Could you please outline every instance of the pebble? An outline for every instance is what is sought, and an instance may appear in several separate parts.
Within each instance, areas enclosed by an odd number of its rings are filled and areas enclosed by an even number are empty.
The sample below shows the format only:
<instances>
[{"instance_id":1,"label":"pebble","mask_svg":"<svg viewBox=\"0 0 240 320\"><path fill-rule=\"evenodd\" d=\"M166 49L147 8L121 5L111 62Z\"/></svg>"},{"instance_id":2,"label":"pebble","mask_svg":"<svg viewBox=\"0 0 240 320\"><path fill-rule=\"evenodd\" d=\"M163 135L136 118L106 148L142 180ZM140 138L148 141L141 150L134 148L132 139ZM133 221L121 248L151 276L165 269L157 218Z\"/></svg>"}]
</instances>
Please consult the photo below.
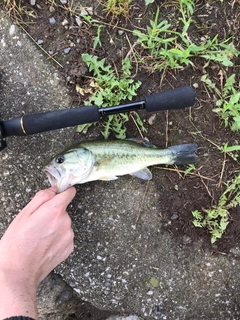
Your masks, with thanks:
<instances>
[{"instance_id":1,"label":"pebble","mask_svg":"<svg viewBox=\"0 0 240 320\"><path fill-rule=\"evenodd\" d=\"M63 26L65 26L70 23L68 21L67 19L64 19L62 23Z\"/></svg>"},{"instance_id":2,"label":"pebble","mask_svg":"<svg viewBox=\"0 0 240 320\"><path fill-rule=\"evenodd\" d=\"M56 23L56 19L54 17L50 17L49 20L50 24L53 25Z\"/></svg>"},{"instance_id":3,"label":"pebble","mask_svg":"<svg viewBox=\"0 0 240 320\"><path fill-rule=\"evenodd\" d=\"M61 0L59 1L63 4L67 4L67 0Z\"/></svg>"},{"instance_id":4,"label":"pebble","mask_svg":"<svg viewBox=\"0 0 240 320\"><path fill-rule=\"evenodd\" d=\"M179 216L177 214L173 214L171 217L172 220L174 220L178 219Z\"/></svg>"},{"instance_id":5,"label":"pebble","mask_svg":"<svg viewBox=\"0 0 240 320\"><path fill-rule=\"evenodd\" d=\"M156 114L152 114L154 115L150 116L149 120L148 118L148 123L151 125L153 125L156 120Z\"/></svg>"},{"instance_id":6,"label":"pebble","mask_svg":"<svg viewBox=\"0 0 240 320\"><path fill-rule=\"evenodd\" d=\"M41 39L40 38L37 42L39 45L43 43L44 41Z\"/></svg>"},{"instance_id":7,"label":"pebble","mask_svg":"<svg viewBox=\"0 0 240 320\"><path fill-rule=\"evenodd\" d=\"M15 25L11 25L9 29L9 35L12 36L15 32L15 28L16 30Z\"/></svg>"},{"instance_id":8,"label":"pebble","mask_svg":"<svg viewBox=\"0 0 240 320\"><path fill-rule=\"evenodd\" d=\"M198 83L194 83L193 86L195 89L199 87Z\"/></svg>"},{"instance_id":9,"label":"pebble","mask_svg":"<svg viewBox=\"0 0 240 320\"><path fill-rule=\"evenodd\" d=\"M80 14L83 16L93 15L93 7L87 7L86 9L82 9Z\"/></svg>"},{"instance_id":10,"label":"pebble","mask_svg":"<svg viewBox=\"0 0 240 320\"><path fill-rule=\"evenodd\" d=\"M78 16L76 16L75 20L78 26L81 27L83 23L80 17Z\"/></svg>"},{"instance_id":11,"label":"pebble","mask_svg":"<svg viewBox=\"0 0 240 320\"><path fill-rule=\"evenodd\" d=\"M69 47L64 49L64 53L67 54L71 51L71 48Z\"/></svg>"},{"instance_id":12,"label":"pebble","mask_svg":"<svg viewBox=\"0 0 240 320\"><path fill-rule=\"evenodd\" d=\"M30 3L33 7L36 3L36 0L30 0Z\"/></svg>"}]
</instances>

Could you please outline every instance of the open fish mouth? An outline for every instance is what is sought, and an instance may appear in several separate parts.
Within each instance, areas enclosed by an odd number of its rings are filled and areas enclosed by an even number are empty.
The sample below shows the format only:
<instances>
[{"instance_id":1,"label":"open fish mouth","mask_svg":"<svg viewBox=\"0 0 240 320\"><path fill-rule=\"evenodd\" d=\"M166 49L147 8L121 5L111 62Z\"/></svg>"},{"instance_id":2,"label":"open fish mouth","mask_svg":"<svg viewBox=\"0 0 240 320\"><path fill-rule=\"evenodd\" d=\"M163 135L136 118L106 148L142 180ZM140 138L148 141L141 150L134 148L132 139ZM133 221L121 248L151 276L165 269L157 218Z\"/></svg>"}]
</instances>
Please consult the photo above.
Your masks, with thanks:
<instances>
[{"instance_id":1,"label":"open fish mouth","mask_svg":"<svg viewBox=\"0 0 240 320\"><path fill-rule=\"evenodd\" d=\"M52 187L55 186L59 187L58 186L59 182L61 179L61 175L59 171L55 168L48 166L47 166L43 168L43 172L46 174L50 184Z\"/></svg>"},{"instance_id":2,"label":"open fish mouth","mask_svg":"<svg viewBox=\"0 0 240 320\"><path fill-rule=\"evenodd\" d=\"M73 185L71 182L74 177L71 173L67 175L64 170L60 170L60 168L56 169L56 168L51 166L47 166L43 168L43 172L46 174L50 184L52 187L55 186L57 187L57 193L60 193L66 190L67 188L72 186Z\"/></svg>"}]
</instances>

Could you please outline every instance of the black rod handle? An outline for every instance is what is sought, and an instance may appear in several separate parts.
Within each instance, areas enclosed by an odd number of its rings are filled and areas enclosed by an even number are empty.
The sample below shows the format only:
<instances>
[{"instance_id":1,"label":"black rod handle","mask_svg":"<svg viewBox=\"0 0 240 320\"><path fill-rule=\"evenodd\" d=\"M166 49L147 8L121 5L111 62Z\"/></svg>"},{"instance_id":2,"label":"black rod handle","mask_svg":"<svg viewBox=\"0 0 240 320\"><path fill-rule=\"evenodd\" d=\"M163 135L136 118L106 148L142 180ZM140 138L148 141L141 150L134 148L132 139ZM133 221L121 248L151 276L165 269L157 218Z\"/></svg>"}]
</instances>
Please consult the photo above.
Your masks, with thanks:
<instances>
[{"instance_id":1,"label":"black rod handle","mask_svg":"<svg viewBox=\"0 0 240 320\"><path fill-rule=\"evenodd\" d=\"M147 112L156 111L175 109L179 109L192 106L195 102L195 90L191 87L180 87L178 88L172 89L162 92L153 94L146 96L144 101L136 102L99 109L97 105L89 106L84 106L76 108L62 110L58 110L49 112L26 115L9 120L0 122L1 134L3 138L14 135L19 136L32 134L69 127L87 123L98 122L102 116L142 109L146 109Z\"/></svg>"},{"instance_id":2,"label":"black rod handle","mask_svg":"<svg viewBox=\"0 0 240 320\"><path fill-rule=\"evenodd\" d=\"M181 109L187 107L193 106L195 102L195 96L196 96L195 92L193 88L189 86L185 86L183 87L179 87L174 89L170 89L162 92L149 95L145 97L145 108L147 112L176 109Z\"/></svg>"},{"instance_id":3,"label":"black rod handle","mask_svg":"<svg viewBox=\"0 0 240 320\"><path fill-rule=\"evenodd\" d=\"M59 110L43 113L38 113L34 114L26 115L9 120L1 122L2 131L3 137L11 136L12 135L19 136L33 134L52 130L74 126L81 124L95 122L100 120L99 108L95 105L91 106L81 107L69 109Z\"/></svg>"}]
</instances>

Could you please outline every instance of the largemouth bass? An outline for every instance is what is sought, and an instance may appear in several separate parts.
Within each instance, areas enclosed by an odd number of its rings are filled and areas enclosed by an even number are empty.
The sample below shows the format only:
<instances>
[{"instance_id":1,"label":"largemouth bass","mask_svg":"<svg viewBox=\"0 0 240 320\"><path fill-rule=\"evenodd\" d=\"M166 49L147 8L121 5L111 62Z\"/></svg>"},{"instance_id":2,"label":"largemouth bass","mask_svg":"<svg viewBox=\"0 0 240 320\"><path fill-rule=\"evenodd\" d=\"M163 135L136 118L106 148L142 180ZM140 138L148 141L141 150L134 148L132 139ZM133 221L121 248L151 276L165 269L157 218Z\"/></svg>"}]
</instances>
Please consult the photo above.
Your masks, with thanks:
<instances>
[{"instance_id":1,"label":"largemouth bass","mask_svg":"<svg viewBox=\"0 0 240 320\"><path fill-rule=\"evenodd\" d=\"M71 186L97 180L115 180L119 176L128 174L146 180L153 179L150 170L146 167L161 164L191 164L197 162L198 158L195 153L198 147L196 144L182 144L168 147L167 149L158 149L151 144L142 139L125 139L127 140L99 141L89 141L81 142L71 147L54 157L50 163L42 170L46 173L51 186L57 186L57 192L59 193Z\"/></svg>"}]
</instances>

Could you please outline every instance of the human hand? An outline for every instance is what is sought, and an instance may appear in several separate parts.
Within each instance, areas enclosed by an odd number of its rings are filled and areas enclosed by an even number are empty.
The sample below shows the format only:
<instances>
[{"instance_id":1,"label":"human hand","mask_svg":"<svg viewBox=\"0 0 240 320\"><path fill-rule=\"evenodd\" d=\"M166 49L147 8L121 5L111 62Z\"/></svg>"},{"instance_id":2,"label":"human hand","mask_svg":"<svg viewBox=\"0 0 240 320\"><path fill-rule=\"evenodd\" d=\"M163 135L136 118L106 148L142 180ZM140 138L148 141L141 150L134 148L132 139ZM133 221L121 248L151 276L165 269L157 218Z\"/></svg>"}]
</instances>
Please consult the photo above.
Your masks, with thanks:
<instances>
[{"instance_id":1,"label":"human hand","mask_svg":"<svg viewBox=\"0 0 240 320\"><path fill-rule=\"evenodd\" d=\"M75 195L76 191L73 187L57 195L54 188L39 191L29 204L19 213L10 225L0 241L0 317L7 317L14 313L12 298L15 302L15 305L19 305L18 300L21 300L20 305L22 304L22 297L29 301L36 300L36 290L39 283L60 263L68 257L73 250L73 241L74 235L71 226L71 220L66 211L67 206ZM36 309L29 314L25 309L32 310L30 305L23 310L20 315L36 316ZM6 303L3 305L6 300L12 314L8 314ZM1 313L3 309L5 313Z\"/></svg>"}]
</instances>

